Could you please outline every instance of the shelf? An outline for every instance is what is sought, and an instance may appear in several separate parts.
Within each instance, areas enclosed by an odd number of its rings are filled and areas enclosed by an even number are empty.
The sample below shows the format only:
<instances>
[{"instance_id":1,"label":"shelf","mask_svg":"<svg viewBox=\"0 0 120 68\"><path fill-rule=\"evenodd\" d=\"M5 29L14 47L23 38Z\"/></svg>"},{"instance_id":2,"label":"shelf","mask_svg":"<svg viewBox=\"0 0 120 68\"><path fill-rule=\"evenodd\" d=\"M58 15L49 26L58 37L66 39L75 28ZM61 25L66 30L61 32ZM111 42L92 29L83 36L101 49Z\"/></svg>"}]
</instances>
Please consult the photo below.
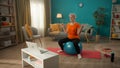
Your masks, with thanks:
<instances>
[{"instance_id":1,"label":"shelf","mask_svg":"<svg viewBox=\"0 0 120 68\"><path fill-rule=\"evenodd\" d=\"M111 16L111 20L110 31L110 38L113 39L120 39L120 4L112 4Z\"/></svg>"},{"instance_id":2,"label":"shelf","mask_svg":"<svg viewBox=\"0 0 120 68\"><path fill-rule=\"evenodd\" d=\"M114 4L111 6L119 6L119 4Z\"/></svg>"},{"instance_id":3,"label":"shelf","mask_svg":"<svg viewBox=\"0 0 120 68\"><path fill-rule=\"evenodd\" d=\"M120 18L111 18L113 19L120 20Z\"/></svg>"},{"instance_id":4,"label":"shelf","mask_svg":"<svg viewBox=\"0 0 120 68\"><path fill-rule=\"evenodd\" d=\"M111 31L111 33L120 33L120 32L117 32L113 31L115 32Z\"/></svg>"},{"instance_id":5,"label":"shelf","mask_svg":"<svg viewBox=\"0 0 120 68\"><path fill-rule=\"evenodd\" d=\"M112 11L112 13L120 13L120 11Z\"/></svg>"},{"instance_id":6,"label":"shelf","mask_svg":"<svg viewBox=\"0 0 120 68\"><path fill-rule=\"evenodd\" d=\"M15 15L0 15L0 17L13 17Z\"/></svg>"},{"instance_id":7,"label":"shelf","mask_svg":"<svg viewBox=\"0 0 120 68\"><path fill-rule=\"evenodd\" d=\"M0 37L1 38L6 38L11 37L16 35L3 35L1 36Z\"/></svg>"},{"instance_id":8,"label":"shelf","mask_svg":"<svg viewBox=\"0 0 120 68\"><path fill-rule=\"evenodd\" d=\"M17 43L11 43L11 45L5 46L0 46L0 50L1 49L13 46L17 45Z\"/></svg>"},{"instance_id":9,"label":"shelf","mask_svg":"<svg viewBox=\"0 0 120 68\"><path fill-rule=\"evenodd\" d=\"M120 40L120 37L116 38L110 38L116 40Z\"/></svg>"},{"instance_id":10,"label":"shelf","mask_svg":"<svg viewBox=\"0 0 120 68\"><path fill-rule=\"evenodd\" d=\"M34 67L38 68L42 68L42 64L40 63L35 63L39 60L36 60L32 61L27 58L23 58L23 62L24 61Z\"/></svg>"},{"instance_id":11,"label":"shelf","mask_svg":"<svg viewBox=\"0 0 120 68\"><path fill-rule=\"evenodd\" d=\"M16 4L15 0L1 0L0 3L0 14L1 22L6 22L4 23L2 23L0 27L0 49L8 47L13 45L17 45L18 43L17 29L16 26L17 28L16 17L16 12L15 8ZM5 23L7 22L7 24Z\"/></svg>"},{"instance_id":12,"label":"shelf","mask_svg":"<svg viewBox=\"0 0 120 68\"><path fill-rule=\"evenodd\" d=\"M112 24L113 28L114 26L119 27L120 27L120 25Z\"/></svg>"},{"instance_id":13,"label":"shelf","mask_svg":"<svg viewBox=\"0 0 120 68\"><path fill-rule=\"evenodd\" d=\"M4 26L0 26L0 28L12 27L15 27L15 25L8 25Z\"/></svg>"},{"instance_id":14,"label":"shelf","mask_svg":"<svg viewBox=\"0 0 120 68\"><path fill-rule=\"evenodd\" d=\"M111 33L120 33L120 31L115 32L117 31L111 31Z\"/></svg>"},{"instance_id":15,"label":"shelf","mask_svg":"<svg viewBox=\"0 0 120 68\"><path fill-rule=\"evenodd\" d=\"M5 7L14 7L12 5L4 4L0 4L0 6Z\"/></svg>"}]
</instances>

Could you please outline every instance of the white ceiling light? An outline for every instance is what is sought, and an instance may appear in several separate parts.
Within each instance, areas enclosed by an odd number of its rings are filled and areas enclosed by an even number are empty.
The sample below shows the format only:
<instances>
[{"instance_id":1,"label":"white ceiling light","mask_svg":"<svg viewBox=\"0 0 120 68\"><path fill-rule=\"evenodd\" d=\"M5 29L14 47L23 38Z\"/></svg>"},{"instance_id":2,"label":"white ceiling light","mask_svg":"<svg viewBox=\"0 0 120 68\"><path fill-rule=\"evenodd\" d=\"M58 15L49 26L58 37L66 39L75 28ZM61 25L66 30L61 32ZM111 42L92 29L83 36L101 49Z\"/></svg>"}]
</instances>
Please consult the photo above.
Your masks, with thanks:
<instances>
[{"instance_id":1,"label":"white ceiling light","mask_svg":"<svg viewBox=\"0 0 120 68\"><path fill-rule=\"evenodd\" d=\"M79 6L82 7L83 7L83 3L79 3Z\"/></svg>"}]
</instances>

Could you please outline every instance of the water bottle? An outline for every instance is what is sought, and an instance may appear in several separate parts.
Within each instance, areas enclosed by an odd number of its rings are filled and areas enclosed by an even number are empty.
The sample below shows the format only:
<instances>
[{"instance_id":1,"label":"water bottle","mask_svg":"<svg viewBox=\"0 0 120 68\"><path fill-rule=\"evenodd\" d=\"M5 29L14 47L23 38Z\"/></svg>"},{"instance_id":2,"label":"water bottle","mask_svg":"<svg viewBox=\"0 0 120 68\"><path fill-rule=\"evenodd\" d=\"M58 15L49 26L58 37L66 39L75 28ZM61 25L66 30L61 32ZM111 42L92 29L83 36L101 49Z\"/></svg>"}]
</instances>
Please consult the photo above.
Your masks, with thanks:
<instances>
[{"instance_id":1,"label":"water bottle","mask_svg":"<svg viewBox=\"0 0 120 68\"><path fill-rule=\"evenodd\" d=\"M111 52L111 62L114 62L114 56L115 56L114 52Z\"/></svg>"}]
</instances>

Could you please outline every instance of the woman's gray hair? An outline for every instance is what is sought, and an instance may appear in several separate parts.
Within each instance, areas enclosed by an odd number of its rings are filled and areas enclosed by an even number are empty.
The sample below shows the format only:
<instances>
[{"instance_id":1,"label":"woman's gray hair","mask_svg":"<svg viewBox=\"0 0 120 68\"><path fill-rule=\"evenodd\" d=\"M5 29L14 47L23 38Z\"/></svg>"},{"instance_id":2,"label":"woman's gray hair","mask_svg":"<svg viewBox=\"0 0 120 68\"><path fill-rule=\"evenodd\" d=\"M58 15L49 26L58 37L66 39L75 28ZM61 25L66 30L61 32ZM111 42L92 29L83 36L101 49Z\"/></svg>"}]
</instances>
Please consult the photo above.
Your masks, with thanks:
<instances>
[{"instance_id":1,"label":"woman's gray hair","mask_svg":"<svg viewBox=\"0 0 120 68\"><path fill-rule=\"evenodd\" d=\"M71 14L70 12L69 17L72 15L75 16L76 19L76 14L72 13Z\"/></svg>"}]
</instances>

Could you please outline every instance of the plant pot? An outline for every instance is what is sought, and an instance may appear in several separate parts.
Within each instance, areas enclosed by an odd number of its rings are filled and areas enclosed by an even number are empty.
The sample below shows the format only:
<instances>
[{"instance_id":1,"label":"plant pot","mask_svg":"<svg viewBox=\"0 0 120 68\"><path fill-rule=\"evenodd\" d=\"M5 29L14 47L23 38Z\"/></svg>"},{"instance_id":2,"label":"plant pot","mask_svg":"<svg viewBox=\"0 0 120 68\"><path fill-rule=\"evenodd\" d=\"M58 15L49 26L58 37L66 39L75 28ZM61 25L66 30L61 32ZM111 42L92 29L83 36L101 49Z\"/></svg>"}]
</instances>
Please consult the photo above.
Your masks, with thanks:
<instances>
[{"instance_id":1,"label":"plant pot","mask_svg":"<svg viewBox=\"0 0 120 68\"><path fill-rule=\"evenodd\" d=\"M96 35L96 41L97 43L100 39L100 35Z\"/></svg>"}]
</instances>

